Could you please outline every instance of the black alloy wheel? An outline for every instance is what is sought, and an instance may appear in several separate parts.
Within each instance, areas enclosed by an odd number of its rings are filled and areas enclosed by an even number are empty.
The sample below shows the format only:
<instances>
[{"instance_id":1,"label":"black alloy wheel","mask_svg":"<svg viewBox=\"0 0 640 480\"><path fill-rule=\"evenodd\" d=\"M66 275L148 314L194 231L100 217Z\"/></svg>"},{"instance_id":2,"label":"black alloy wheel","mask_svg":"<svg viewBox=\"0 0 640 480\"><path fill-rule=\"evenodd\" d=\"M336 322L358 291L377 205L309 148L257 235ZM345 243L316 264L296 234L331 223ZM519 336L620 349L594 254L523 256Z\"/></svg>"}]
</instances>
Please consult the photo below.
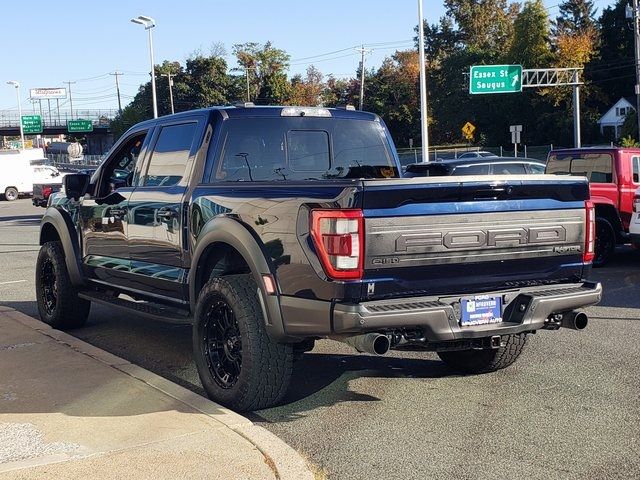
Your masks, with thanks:
<instances>
[{"instance_id":1,"label":"black alloy wheel","mask_svg":"<svg viewBox=\"0 0 640 480\"><path fill-rule=\"evenodd\" d=\"M237 320L231 307L225 302L221 300L211 304L206 314L204 327L203 346L210 374L219 387L225 389L232 388L237 381L241 372L242 362L242 345L241 336Z\"/></svg>"},{"instance_id":2,"label":"black alloy wheel","mask_svg":"<svg viewBox=\"0 0 640 480\"><path fill-rule=\"evenodd\" d=\"M596 218L595 257L593 261L593 267L599 267L604 266L610 259L615 249L616 243L615 232L610 222L603 218Z\"/></svg>"},{"instance_id":3,"label":"black alloy wheel","mask_svg":"<svg viewBox=\"0 0 640 480\"><path fill-rule=\"evenodd\" d=\"M55 315L55 311L58 300L58 286L57 277L55 272L55 268L51 259L46 259L43 263L40 272L39 280L43 295L43 306L47 315L51 316Z\"/></svg>"}]
</instances>

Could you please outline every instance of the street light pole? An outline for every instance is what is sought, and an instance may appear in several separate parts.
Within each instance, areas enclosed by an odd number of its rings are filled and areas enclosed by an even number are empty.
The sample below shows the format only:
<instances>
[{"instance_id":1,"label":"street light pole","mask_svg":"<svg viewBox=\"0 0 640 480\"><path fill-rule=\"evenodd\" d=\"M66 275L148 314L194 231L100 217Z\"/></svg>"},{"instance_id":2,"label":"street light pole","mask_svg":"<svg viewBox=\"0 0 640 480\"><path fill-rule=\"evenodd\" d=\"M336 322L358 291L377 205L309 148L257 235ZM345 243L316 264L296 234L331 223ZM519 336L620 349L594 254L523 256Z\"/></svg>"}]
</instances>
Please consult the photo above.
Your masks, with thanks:
<instances>
[{"instance_id":1,"label":"street light pole","mask_svg":"<svg viewBox=\"0 0 640 480\"><path fill-rule=\"evenodd\" d=\"M426 72L426 68L424 54L424 25L422 0L418 0L419 32L419 47L420 87L421 132L422 146L422 162L429 162L429 148L427 106Z\"/></svg>"},{"instance_id":2,"label":"street light pole","mask_svg":"<svg viewBox=\"0 0 640 480\"><path fill-rule=\"evenodd\" d=\"M155 71L153 47L153 42L151 29L155 27L155 20L150 17L142 15L139 15L138 17L131 19L131 22L138 24L143 25L148 32L149 40L150 60L151 64L151 80L152 92L153 110L154 118L158 118L157 101L156 92L155 75Z\"/></svg>"},{"instance_id":3,"label":"street light pole","mask_svg":"<svg viewBox=\"0 0 640 480\"><path fill-rule=\"evenodd\" d=\"M24 132L22 122L22 114L20 94L19 92L20 86L19 82L15 81L8 81L7 84L14 86L16 90L16 94L18 102L19 122L22 149L26 149L25 148Z\"/></svg>"}]
</instances>

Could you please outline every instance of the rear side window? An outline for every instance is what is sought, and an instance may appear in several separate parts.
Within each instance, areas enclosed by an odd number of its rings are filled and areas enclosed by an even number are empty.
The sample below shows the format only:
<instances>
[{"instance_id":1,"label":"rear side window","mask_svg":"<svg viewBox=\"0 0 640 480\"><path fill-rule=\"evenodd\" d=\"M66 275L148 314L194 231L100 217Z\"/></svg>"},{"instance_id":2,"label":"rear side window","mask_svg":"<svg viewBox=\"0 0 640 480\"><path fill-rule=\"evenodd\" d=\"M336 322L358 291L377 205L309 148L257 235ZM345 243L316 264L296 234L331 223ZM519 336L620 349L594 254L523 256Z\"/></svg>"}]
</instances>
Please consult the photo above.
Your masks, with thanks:
<instances>
[{"instance_id":1,"label":"rear side window","mask_svg":"<svg viewBox=\"0 0 640 480\"><path fill-rule=\"evenodd\" d=\"M494 174L501 175L517 175L526 174L525 166L523 164L515 163L498 163L493 165L492 169Z\"/></svg>"},{"instance_id":2,"label":"rear side window","mask_svg":"<svg viewBox=\"0 0 640 480\"><path fill-rule=\"evenodd\" d=\"M632 168L633 182L639 185L640 181L640 157L633 157L632 160Z\"/></svg>"},{"instance_id":3,"label":"rear side window","mask_svg":"<svg viewBox=\"0 0 640 480\"><path fill-rule=\"evenodd\" d=\"M545 171L545 166L543 165L535 164L531 163L533 164L528 164L528 168L531 174L543 174Z\"/></svg>"},{"instance_id":4,"label":"rear side window","mask_svg":"<svg viewBox=\"0 0 640 480\"><path fill-rule=\"evenodd\" d=\"M546 173L585 176L593 183L612 183L613 179L613 171L612 166L613 158L611 154L605 153L583 153L579 154L555 154L550 156L547 164Z\"/></svg>"},{"instance_id":5,"label":"rear side window","mask_svg":"<svg viewBox=\"0 0 640 480\"><path fill-rule=\"evenodd\" d=\"M456 176L471 175L489 175L489 167L488 163L483 165L472 165L460 166L456 167L452 173L452 175Z\"/></svg>"},{"instance_id":6,"label":"rear side window","mask_svg":"<svg viewBox=\"0 0 640 480\"><path fill-rule=\"evenodd\" d=\"M196 121L191 123L187 123L162 127L150 159L150 162L146 174L142 179L141 184L145 186L172 186L178 184L182 179L185 173L186 165L189 158L192 145L195 135L197 125Z\"/></svg>"},{"instance_id":7,"label":"rear side window","mask_svg":"<svg viewBox=\"0 0 640 480\"><path fill-rule=\"evenodd\" d=\"M398 171L389 147L386 132L380 123L372 121L318 118L282 118L237 118L224 121L222 135L223 140L215 175L216 181L233 181L322 180L334 178L398 178Z\"/></svg>"}]
</instances>

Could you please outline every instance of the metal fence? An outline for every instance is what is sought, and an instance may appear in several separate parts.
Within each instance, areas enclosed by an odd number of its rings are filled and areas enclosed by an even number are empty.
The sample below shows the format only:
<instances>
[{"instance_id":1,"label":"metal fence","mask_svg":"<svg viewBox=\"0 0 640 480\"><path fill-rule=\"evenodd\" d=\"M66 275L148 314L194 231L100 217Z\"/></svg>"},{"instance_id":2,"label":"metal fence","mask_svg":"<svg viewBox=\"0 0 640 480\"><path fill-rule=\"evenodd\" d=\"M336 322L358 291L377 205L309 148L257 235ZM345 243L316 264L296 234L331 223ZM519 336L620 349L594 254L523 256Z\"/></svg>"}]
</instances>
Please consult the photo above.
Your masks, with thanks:
<instances>
[{"instance_id":1,"label":"metal fence","mask_svg":"<svg viewBox=\"0 0 640 480\"><path fill-rule=\"evenodd\" d=\"M39 110L33 111L29 109L22 112L23 116L28 115L41 115L42 121L44 127L66 127L69 120L91 120L94 126L108 126L113 118L118 114L118 110L111 109L91 110L82 109L66 110L56 110L40 112ZM0 127L19 127L19 113L15 110L0 110Z\"/></svg>"},{"instance_id":2,"label":"metal fence","mask_svg":"<svg viewBox=\"0 0 640 480\"><path fill-rule=\"evenodd\" d=\"M59 168L68 169L82 169L88 167L94 167L99 165L103 159L103 155L83 155L82 157L74 158L64 154L47 154L48 163Z\"/></svg>"},{"instance_id":3,"label":"metal fence","mask_svg":"<svg viewBox=\"0 0 640 480\"><path fill-rule=\"evenodd\" d=\"M475 147L456 145L454 146L434 146L429 149L429 160L434 161L454 159L466 153L471 152L486 151L498 156L513 157L515 153L513 147L491 146ZM548 154L555 146L551 144L530 146L526 145L520 145L516 156L536 159L542 161L546 161ZM406 148L397 150L402 165L406 165L422 161L422 152L421 148Z\"/></svg>"}]
</instances>

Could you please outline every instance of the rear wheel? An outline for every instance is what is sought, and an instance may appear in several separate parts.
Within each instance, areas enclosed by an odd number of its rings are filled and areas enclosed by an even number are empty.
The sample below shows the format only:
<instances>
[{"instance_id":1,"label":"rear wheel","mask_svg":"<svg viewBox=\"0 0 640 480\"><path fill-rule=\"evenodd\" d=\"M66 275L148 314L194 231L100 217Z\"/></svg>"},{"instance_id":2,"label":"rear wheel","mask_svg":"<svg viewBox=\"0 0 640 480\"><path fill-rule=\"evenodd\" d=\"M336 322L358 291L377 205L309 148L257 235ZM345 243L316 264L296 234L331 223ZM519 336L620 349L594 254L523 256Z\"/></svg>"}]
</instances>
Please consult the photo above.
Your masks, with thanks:
<instances>
[{"instance_id":1,"label":"rear wheel","mask_svg":"<svg viewBox=\"0 0 640 480\"><path fill-rule=\"evenodd\" d=\"M193 329L193 349L196 366L205 391L212 400L239 411L252 410L270 407L278 403L287 391L292 373L293 349L291 345L273 342L266 333L265 322L256 294L257 287L252 277L246 274L214 278L207 283L199 294Z\"/></svg>"},{"instance_id":2,"label":"rear wheel","mask_svg":"<svg viewBox=\"0 0 640 480\"><path fill-rule=\"evenodd\" d=\"M593 267L600 267L605 265L610 259L615 249L616 243L615 233L612 225L607 219L600 217L596 217L595 257L593 263Z\"/></svg>"},{"instance_id":3,"label":"rear wheel","mask_svg":"<svg viewBox=\"0 0 640 480\"><path fill-rule=\"evenodd\" d=\"M5 199L8 201L13 201L17 199L19 195L19 194L18 190L14 187L8 187L5 191Z\"/></svg>"},{"instance_id":4,"label":"rear wheel","mask_svg":"<svg viewBox=\"0 0 640 480\"><path fill-rule=\"evenodd\" d=\"M72 284L67 271L63 249L60 241L46 242L41 248L36 262L36 294L39 313L41 320L54 328L64 330L82 327L87 319L91 305L89 301L78 297L76 289Z\"/></svg>"},{"instance_id":5,"label":"rear wheel","mask_svg":"<svg viewBox=\"0 0 640 480\"><path fill-rule=\"evenodd\" d=\"M492 372L506 367L514 363L521 353L526 343L526 333L521 334L503 335L501 338L501 345L498 349L482 350L471 350L449 351L438 352L438 356L450 367L457 371L464 373L478 374Z\"/></svg>"}]
</instances>

